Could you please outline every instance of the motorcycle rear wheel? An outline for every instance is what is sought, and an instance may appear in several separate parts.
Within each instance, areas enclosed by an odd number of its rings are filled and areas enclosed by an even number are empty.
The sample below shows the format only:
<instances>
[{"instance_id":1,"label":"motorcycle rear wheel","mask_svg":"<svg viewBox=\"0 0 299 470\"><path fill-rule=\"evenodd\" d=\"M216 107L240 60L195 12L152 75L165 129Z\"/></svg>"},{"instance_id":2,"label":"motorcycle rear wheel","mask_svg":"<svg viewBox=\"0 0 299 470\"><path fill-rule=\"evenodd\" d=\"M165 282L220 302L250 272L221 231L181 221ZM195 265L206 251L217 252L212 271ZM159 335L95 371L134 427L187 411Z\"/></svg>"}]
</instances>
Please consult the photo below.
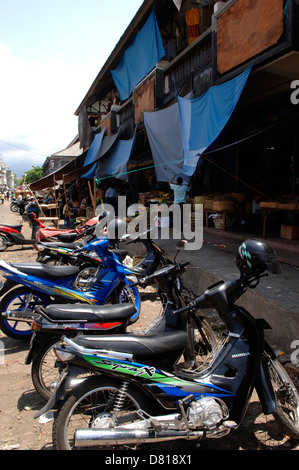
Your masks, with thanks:
<instances>
[{"instance_id":1,"label":"motorcycle rear wheel","mask_svg":"<svg viewBox=\"0 0 299 470\"><path fill-rule=\"evenodd\" d=\"M273 415L283 432L290 437L297 440L299 439L299 394L289 375L281 363L277 360L269 359L269 368L271 381L275 395L276 405L276 409Z\"/></svg>"},{"instance_id":2,"label":"motorcycle rear wheel","mask_svg":"<svg viewBox=\"0 0 299 470\"><path fill-rule=\"evenodd\" d=\"M32 321L30 313L24 313L23 318L19 320L12 317L5 318L2 313L9 310L13 313L17 313L22 316L22 310L29 308L32 313L36 307L41 305L46 307L50 302L50 298L44 295L34 292L27 288L22 286L10 291L1 299L0 306L0 328L4 334L14 339L22 340L30 338L32 334L31 325ZM26 307L26 304L29 299L29 305ZM28 320L25 319L27 315Z\"/></svg>"},{"instance_id":3,"label":"motorcycle rear wheel","mask_svg":"<svg viewBox=\"0 0 299 470\"><path fill-rule=\"evenodd\" d=\"M138 423L142 418L137 413L140 409L149 412L150 409L152 414L153 408L148 399L138 390L127 384L113 378L105 377L101 376L88 378L79 386L73 389L69 397L59 409L54 421L52 438L55 450L74 450L79 448L74 446L74 433L77 428L91 428L104 429L112 427L113 429L119 420L122 425L132 423ZM123 449L128 447L115 444L113 447L104 445L92 448L101 450L110 449Z\"/></svg>"}]
</instances>

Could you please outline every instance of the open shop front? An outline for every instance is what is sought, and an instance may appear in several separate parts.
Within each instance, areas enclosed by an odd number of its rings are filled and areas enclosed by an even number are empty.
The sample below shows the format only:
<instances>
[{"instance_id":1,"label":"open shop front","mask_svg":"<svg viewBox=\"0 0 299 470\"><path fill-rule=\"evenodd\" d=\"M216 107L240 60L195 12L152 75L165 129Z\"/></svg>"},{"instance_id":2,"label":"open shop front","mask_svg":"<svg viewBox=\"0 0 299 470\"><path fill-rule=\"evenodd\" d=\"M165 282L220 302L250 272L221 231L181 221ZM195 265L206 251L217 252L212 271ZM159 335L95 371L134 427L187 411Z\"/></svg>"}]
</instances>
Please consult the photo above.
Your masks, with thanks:
<instances>
[{"instance_id":1,"label":"open shop front","mask_svg":"<svg viewBox=\"0 0 299 470\"><path fill-rule=\"evenodd\" d=\"M299 114L285 112L284 115L270 119L264 127L256 127L246 134L239 130L243 123L238 114L239 126L233 120L224 138L220 142L216 151L212 151L202 155L197 169L194 175L195 185L200 196L193 199L204 204L205 219L206 227L213 227L239 233L245 233L266 238L278 238L286 240L299 240L299 144L297 132L299 121ZM236 130L241 137L237 139Z\"/></svg>"}]
</instances>

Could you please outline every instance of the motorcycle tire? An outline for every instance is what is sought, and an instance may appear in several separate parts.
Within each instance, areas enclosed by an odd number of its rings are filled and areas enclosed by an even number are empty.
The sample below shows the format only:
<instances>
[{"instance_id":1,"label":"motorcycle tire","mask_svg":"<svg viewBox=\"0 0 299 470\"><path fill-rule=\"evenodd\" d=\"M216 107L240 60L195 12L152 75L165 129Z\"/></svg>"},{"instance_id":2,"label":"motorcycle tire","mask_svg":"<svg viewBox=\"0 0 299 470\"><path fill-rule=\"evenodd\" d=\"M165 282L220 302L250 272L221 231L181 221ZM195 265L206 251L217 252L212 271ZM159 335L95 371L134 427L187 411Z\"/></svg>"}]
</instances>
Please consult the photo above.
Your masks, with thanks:
<instances>
[{"instance_id":1,"label":"motorcycle tire","mask_svg":"<svg viewBox=\"0 0 299 470\"><path fill-rule=\"evenodd\" d=\"M131 317L130 322L132 324L139 318L141 310L141 300L139 291L136 286L132 287L122 282L114 291L111 296L111 303L126 303L130 302L134 304L137 310L135 314Z\"/></svg>"},{"instance_id":2,"label":"motorcycle tire","mask_svg":"<svg viewBox=\"0 0 299 470\"><path fill-rule=\"evenodd\" d=\"M59 376L59 371L56 366L57 362L57 358L55 355L53 347L58 343L61 337L57 336L57 337L51 339L41 347L38 353L32 362L31 371L31 378L35 389L42 398L48 401L52 395L52 392L50 387L52 383L58 380Z\"/></svg>"},{"instance_id":3,"label":"motorcycle tire","mask_svg":"<svg viewBox=\"0 0 299 470\"><path fill-rule=\"evenodd\" d=\"M21 340L29 339L32 335L31 324L32 319L26 320L26 314L19 320L12 318L5 318L2 314L8 310L13 312L21 312L25 307L26 297L30 294L32 297L29 306L30 310L33 312L36 307L41 305L45 306L52 302L51 301L50 297L40 294L22 286L10 291L1 299L0 306L0 328L4 334L14 339Z\"/></svg>"},{"instance_id":4,"label":"motorcycle tire","mask_svg":"<svg viewBox=\"0 0 299 470\"><path fill-rule=\"evenodd\" d=\"M276 421L279 425L284 434L293 439L299 440L299 393L286 370L278 360L269 359L268 361L271 381L275 396L276 405L276 409L273 415Z\"/></svg>"},{"instance_id":5,"label":"motorcycle tire","mask_svg":"<svg viewBox=\"0 0 299 470\"><path fill-rule=\"evenodd\" d=\"M7 238L5 236L1 235L0 238L0 252L2 252L6 250L9 244L9 242Z\"/></svg>"},{"instance_id":6,"label":"motorcycle tire","mask_svg":"<svg viewBox=\"0 0 299 470\"><path fill-rule=\"evenodd\" d=\"M10 205L10 210L15 213L19 211L19 206L17 204L13 203L11 204Z\"/></svg>"},{"instance_id":7,"label":"motorcycle tire","mask_svg":"<svg viewBox=\"0 0 299 470\"><path fill-rule=\"evenodd\" d=\"M85 379L78 387L74 388L63 403L55 417L52 433L53 443L55 450L74 450L78 448L74 444L74 431L78 428L89 428L96 427L97 429L112 428L119 415L123 425L135 422L137 423L143 419L137 412L143 410L153 415L153 404L146 395L128 383L123 383L119 380L112 378L101 376L96 376ZM127 449L128 446L114 444L113 447L107 445L95 447L93 449L105 450L106 449Z\"/></svg>"}]
</instances>

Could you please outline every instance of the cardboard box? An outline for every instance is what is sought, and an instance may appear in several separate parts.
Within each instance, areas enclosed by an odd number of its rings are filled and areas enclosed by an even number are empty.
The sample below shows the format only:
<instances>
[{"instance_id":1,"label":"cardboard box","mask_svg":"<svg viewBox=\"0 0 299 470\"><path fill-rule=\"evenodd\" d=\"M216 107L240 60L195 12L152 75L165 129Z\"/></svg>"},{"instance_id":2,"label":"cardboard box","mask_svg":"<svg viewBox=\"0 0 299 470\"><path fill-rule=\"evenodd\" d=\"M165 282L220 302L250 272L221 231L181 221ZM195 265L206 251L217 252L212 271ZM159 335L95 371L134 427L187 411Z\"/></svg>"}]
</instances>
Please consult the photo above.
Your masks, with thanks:
<instances>
[{"instance_id":1,"label":"cardboard box","mask_svg":"<svg viewBox=\"0 0 299 470\"><path fill-rule=\"evenodd\" d=\"M281 230L280 237L283 238L291 240L295 240L299 239L299 226L293 226L281 225Z\"/></svg>"},{"instance_id":2,"label":"cardboard box","mask_svg":"<svg viewBox=\"0 0 299 470\"><path fill-rule=\"evenodd\" d=\"M226 201L222 200L224 201L213 201L213 211L217 212L218 211L227 211L234 212L235 210L235 202L233 201Z\"/></svg>"}]
</instances>

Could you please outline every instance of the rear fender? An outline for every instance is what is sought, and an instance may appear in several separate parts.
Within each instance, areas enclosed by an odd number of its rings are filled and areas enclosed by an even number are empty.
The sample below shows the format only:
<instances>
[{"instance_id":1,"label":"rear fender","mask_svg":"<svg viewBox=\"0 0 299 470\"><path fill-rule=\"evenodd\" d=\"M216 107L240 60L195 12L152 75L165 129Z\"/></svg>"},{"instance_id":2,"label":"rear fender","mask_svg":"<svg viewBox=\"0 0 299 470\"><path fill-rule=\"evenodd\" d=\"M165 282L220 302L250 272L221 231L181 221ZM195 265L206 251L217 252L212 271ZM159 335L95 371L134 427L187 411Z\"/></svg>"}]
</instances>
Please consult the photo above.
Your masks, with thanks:
<instances>
[{"instance_id":1,"label":"rear fender","mask_svg":"<svg viewBox=\"0 0 299 470\"><path fill-rule=\"evenodd\" d=\"M9 279L2 283L1 282L0 289L0 297L2 297L4 295L14 287L19 284Z\"/></svg>"}]
</instances>

